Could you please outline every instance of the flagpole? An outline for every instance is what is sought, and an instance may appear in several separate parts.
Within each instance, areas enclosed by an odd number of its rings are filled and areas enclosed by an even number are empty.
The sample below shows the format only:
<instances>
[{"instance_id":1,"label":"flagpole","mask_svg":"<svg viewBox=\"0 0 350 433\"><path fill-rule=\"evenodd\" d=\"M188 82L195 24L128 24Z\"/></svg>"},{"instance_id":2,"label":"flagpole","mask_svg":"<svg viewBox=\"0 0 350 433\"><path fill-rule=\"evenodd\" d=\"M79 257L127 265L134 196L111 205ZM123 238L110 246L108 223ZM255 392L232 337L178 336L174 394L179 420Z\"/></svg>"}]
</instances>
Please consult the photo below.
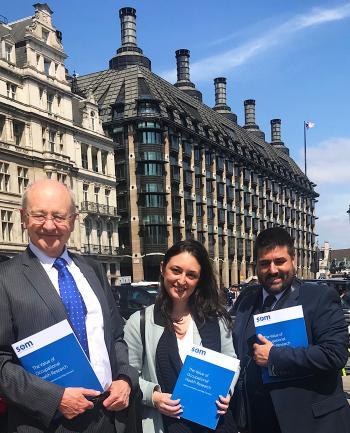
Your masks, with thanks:
<instances>
[{"instance_id":1,"label":"flagpole","mask_svg":"<svg viewBox=\"0 0 350 433\"><path fill-rule=\"evenodd\" d=\"M304 165L305 169L304 170L305 176L307 176L307 162L306 145L306 123L304 120Z\"/></svg>"}]
</instances>

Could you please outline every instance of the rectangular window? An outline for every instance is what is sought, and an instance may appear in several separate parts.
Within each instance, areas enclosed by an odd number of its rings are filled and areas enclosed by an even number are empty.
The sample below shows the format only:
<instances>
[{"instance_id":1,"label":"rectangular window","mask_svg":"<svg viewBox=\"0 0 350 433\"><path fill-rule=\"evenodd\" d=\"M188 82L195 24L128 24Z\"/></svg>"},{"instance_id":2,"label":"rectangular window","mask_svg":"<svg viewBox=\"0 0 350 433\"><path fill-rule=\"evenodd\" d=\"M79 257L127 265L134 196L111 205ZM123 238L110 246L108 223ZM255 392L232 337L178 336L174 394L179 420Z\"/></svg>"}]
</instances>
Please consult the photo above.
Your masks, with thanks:
<instances>
[{"instance_id":1,"label":"rectangular window","mask_svg":"<svg viewBox=\"0 0 350 433\"><path fill-rule=\"evenodd\" d=\"M8 44L5 44L5 58L7 62L11 62L12 52L12 46Z\"/></svg>"},{"instance_id":2,"label":"rectangular window","mask_svg":"<svg viewBox=\"0 0 350 433\"><path fill-rule=\"evenodd\" d=\"M105 191L105 201L107 206L109 206L110 202L110 194L111 190L107 189Z\"/></svg>"},{"instance_id":3,"label":"rectangular window","mask_svg":"<svg viewBox=\"0 0 350 433\"><path fill-rule=\"evenodd\" d=\"M86 145L82 143L81 146L81 152L82 166L84 169L88 169L88 162L87 147Z\"/></svg>"},{"instance_id":4,"label":"rectangular window","mask_svg":"<svg viewBox=\"0 0 350 433\"><path fill-rule=\"evenodd\" d=\"M10 191L9 190L10 175L9 172L9 164L4 162L0 162L0 190L6 192Z\"/></svg>"},{"instance_id":5,"label":"rectangular window","mask_svg":"<svg viewBox=\"0 0 350 433\"><path fill-rule=\"evenodd\" d=\"M29 181L28 174L28 168L18 166L17 168L18 178L18 191L21 195L22 194L28 185Z\"/></svg>"},{"instance_id":6,"label":"rectangular window","mask_svg":"<svg viewBox=\"0 0 350 433\"><path fill-rule=\"evenodd\" d=\"M23 142L24 128L24 124L19 122L13 122L13 129L14 139L16 146L19 146L24 143Z\"/></svg>"},{"instance_id":7,"label":"rectangular window","mask_svg":"<svg viewBox=\"0 0 350 433\"><path fill-rule=\"evenodd\" d=\"M13 211L1 210L1 215L2 235L2 239L5 241L11 241L12 239L12 232L13 226L12 217Z\"/></svg>"},{"instance_id":8,"label":"rectangular window","mask_svg":"<svg viewBox=\"0 0 350 433\"><path fill-rule=\"evenodd\" d=\"M53 111L53 109L54 95L49 93L47 95L47 111L50 113L54 112Z\"/></svg>"},{"instance_id":9,"label":"rectangular window","mask_svg":"<svg viewBox=\"0 0 350 433\"><path fill-rule=\"evenodd\" d=\"M44 29L42 29L42 39L45 40L43 41L47 43L48 41L49 35L49 31L48 31Z\"/></svg>"},{"instance_id":10,"label":"rectangular window","mask_svg":"<svg viewBox=\"0 0 350 433\"><path fill-rule=\"evenodd\" d=\"M87 184L83 184L83 199L86 203L88 200L88 195L89 185Z\"/></svg>"},{"instance_id":11,"label":"rectangular window","mask_svg":"<svg viewBox=\"0 0 350 433\"><path fill-rule=\"evenodd\" d=\"M91 127L92 131L95 131L95 121L96 123L95 116L95 112L92 111L91 114Z\"/></svg>"},{"instance_id":12,"label":"rectangular window","mask_svg":"<svg viewBox=\"0 0 350 433\"><path fill-rule=\"evenodd\" d=\"M106 175L107 173L108 175L107 170L107 164L108 152L101 151L103 152L101 152L102 166L102 173Z\"/></svg>"},{"instance_id":13,"label":"rectangular window","mask_svg":"<svg viewBox=\"0 0 350 433\"><path fill-rule=\"evenodd\" d=\"M62 173L59 173L58 171L57 176L57 181L62 183L65 184L66 184L67 180L67 175Z\"/></svg>"},{"instance_id":14,"label":"rectangular window","mask_svg":"<svg viewBox=\"0 0 350 433\"><path fill-rule=\"evenodd\" d=\"M17 86L11 83L7 83L7 97L12 99L16 99Z\"/></svg>"},{"instance_id":15,"label":"rectangular window","mask_svg":"<svg viewBox=\"0 0 350 433\"><path fill-rule=\"evenodd\" d=\"M41 57L38 53L36 56L36 60L37 66L39 66Z\"/></svg>"},{"instance_id":16,"label":"rectangular window","mask_svg":"<svg viewBox=\"0 0 350 433\"><path fill-rule=\"evenodd\" d=\"M44 59L44 71L46 75L49 75L50 74L50 70L51 62L49 61L50 60Z\"/></svg>"},{"instance_id":17,"label":"rectangular window","mask_svg":"<svg viewBox=\"0 0 350 433\"><path fill-rule=\"evenodd\" d=\"M92 148L92 167L93 171L98 172L99 172L98 161L97 156L98 150L94 148Z\"/></svg>"},{"instance_id":18,"label":"rectangular window","mask_svg":"<svg viewBox=\"0 0 350 433\"><path fill-rule=\"evenodd\" d=\"M144 241L149 244L155 245L164 244L167 242L167 233L166 226L160 225L146 225L145 228Z\"/></svg>"},{"instance_id":19,"label":"rectangular window","mask_svg":"<svg viewBox=\"0 0 350 433\"><path fill-rule=\"evenodd\" d=\"M46 151L46 129L44 128L42 128L42 145L43 151Z\"/></svg>"},{"instance_id":20,"label":"rectangular window","mask_svg":"<svg viewBox=\"0 0 350 433\"><path fill-rule=\"evenodd\" d=\"M44 89L39 87L39 95L40 105L43 106L43 99L44 93Z\"/></svg>"},{"instance_id":21,"label":"rectangular window","mask_svg":"<svg viewBox=\"0 0 350 433\"><path fill-rule=\"evenodd\" d=\"M62 154L64 150L64 135L61 131L61 133L58 133L59 143L59 153L61 153Z\"/></svg>"},{"instance_id":22,"label":"rectangular window","mask_svg":"<svg viewBox=\"0 0 350 433\"><path fill-rule=\"evenodd\" d=\"M99 195L100 189L99 187L95 187L94 190L95 199L95 203L98 204L99 202Z\"/></svg>"},{"instance_id":23,"label":"rectangular window","mask_svg":"<svg viewBox=\"0 0 350 433\"><path fill-rule=\"evenodd\" d=\"M52 153L56 152L55 151L55 140L56 132L54 131L49 131L49 151Z\"/></svg>"}]
</instances>

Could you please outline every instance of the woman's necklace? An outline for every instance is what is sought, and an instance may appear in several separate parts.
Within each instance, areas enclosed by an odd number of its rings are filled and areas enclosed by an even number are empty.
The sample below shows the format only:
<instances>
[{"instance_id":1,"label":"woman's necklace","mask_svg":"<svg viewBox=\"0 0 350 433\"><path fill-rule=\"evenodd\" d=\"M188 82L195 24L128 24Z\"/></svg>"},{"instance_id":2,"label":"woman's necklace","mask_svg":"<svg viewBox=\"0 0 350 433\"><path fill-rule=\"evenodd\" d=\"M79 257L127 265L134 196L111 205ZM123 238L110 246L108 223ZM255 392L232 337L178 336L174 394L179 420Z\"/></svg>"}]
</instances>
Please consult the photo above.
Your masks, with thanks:
<instances>
[{"instance_id":1,"label":"woman's necklace","mask_svg":"<svg viewBox=\"0 0 350 433\"><path fill-rule=\"evenodd\" d=\"M171 318L172 320L176 336L181 338L182 337L186 334L188 329L191 318L191 314L187 313L186 315L174 317Z\"/></svg>"}]
</instances>

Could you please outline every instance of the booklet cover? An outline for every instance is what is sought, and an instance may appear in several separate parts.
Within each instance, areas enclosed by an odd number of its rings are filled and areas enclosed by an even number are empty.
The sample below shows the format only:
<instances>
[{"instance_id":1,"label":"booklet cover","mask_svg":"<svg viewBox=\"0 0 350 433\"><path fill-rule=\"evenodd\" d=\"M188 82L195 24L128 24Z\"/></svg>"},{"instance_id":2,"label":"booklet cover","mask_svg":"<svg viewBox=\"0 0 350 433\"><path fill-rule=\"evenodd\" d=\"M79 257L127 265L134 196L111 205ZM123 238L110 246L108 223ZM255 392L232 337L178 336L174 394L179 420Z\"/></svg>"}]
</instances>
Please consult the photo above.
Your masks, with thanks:
<instances>
[{"instance_id":1,"label":"booklet cover","mask_svg":"<svg viewBox=\"0 0 350 433\"><path fill-rule=\"evenodd\" d=\"M68 321L64 320L56 324L26 338L17 342L12 345L14 351L25 370L47 381L53 382L63 387L82 387L92 389L103 392L101 385L85 353L79 343Z\"/></svg>"},{"instance_id":2,"label":"booklet cover","mask_svg":"<svg viewBox=\"0 0 350 433\"><path fill-rule=\"evenodd\" d=\"M215 429L220 416L217 413L218 408L215 402L219 399L219 395L226 396L230 389L231 385L235 383L238 378L239 372L239 360L201 346L193 345L190 352L186 357L174 389L172 396L173 400L180 399L180 403L183 409L182 418L186 419L210 428Z\"/></svg>"},{"instance_id":3,"label":"booklet cover","mask_svg":"<svg viewBox=\"0 0 350 433\"><path fill-rule=\"evenodd\" d=\"M254 315L254 322L257 334L261 334L270 341L277 347L284 347L288 346L293 347L308 347L308 341L302 305L299 306L291 307L272 311L265 313ZM269 383L278 382L290 379L291 378L276 377L270 376L266 367L262 368L262 377L264 383Z\"/></svg>"}]
</instances>

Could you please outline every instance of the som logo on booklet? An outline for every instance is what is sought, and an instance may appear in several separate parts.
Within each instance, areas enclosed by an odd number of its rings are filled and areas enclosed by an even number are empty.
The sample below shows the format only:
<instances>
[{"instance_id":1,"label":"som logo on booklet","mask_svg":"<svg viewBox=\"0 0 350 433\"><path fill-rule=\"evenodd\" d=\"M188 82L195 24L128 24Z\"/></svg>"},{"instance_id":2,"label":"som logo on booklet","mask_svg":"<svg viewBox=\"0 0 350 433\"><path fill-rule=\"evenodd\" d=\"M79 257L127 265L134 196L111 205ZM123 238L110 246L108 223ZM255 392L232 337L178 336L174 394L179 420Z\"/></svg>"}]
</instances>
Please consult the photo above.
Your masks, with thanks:
<instances>
[{"instance_id":1,"label":"som logo on booklet","mask_svg":"<svg viewBox=\"0 0 350 433\"><path fill-rule=\"evenodd\" d=\"M196 347L192 347L192 350L191 351L198 354L199 355L205 356L206 355L206 351L200 348Z\"/></svg>"},{"instance_id":2,"label":"som logo on booklet","mask_svg":"<svg viewBox=\"0 0 350 433\"><path fill-rule=\"evenodd\" d=\"M256 320L257 322L261 322L270 320L271 318L271 316L269 315L265 315L263 316L258 316Z\"/></svg>"},{"instance_id":3,"label":"som logo on booklet","mask_svg":"<svg viewBox=\"0 0 350 433\"><path fill-rule=\"evenodd\" d=\"M18 346L15 347L16 351L19 352L20 352L29 348L33 346L34 345L32 341L30 340L27 341L23 343Z\"/></svg>"}]
</instances>

